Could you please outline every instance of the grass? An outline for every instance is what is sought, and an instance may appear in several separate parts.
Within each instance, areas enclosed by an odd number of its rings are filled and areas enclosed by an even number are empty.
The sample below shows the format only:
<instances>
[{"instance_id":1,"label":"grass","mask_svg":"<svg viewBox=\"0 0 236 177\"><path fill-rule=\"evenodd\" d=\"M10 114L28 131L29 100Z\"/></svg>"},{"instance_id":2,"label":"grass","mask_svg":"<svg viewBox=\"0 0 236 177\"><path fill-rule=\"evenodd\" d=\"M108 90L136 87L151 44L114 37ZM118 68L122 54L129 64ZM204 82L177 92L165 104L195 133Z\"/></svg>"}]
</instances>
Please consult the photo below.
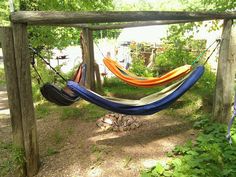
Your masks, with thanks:
<instances>
[{"instance_id":1,"label":"grass","mask_svg":"<svg viewBox=\"0 0 236 177\"><path fill-rule=\"evenodd\" d=\"M60 130L57 129L57 131L56 129L52 136L53 140L56 144L58 144L62 143L65 138Z\"/></svg>"},{"instance_id":2,"label":"grass","mask_svg":"<svg viewBox=\"0 0 236 177\"><path fill-rule=\"evenodd\" d=\"M51 156L55 154L59 153L59 151L53 148L48 148L47 151L47 156Z\"/></svg>"},{"instance_id":3,"label":"grass","mask_svg":"<svg viewBox=\"0 0 236 177\"><path fill-rule=\"evenodd\" d=\"M4 68L0 68L0 86L5 86L6 85L6 81Z\"/></svg>"},{"instance_id":4,"label":"grass","mask_svg":"<svg viewBox=\"0 0 236 177\"><path fill-rule=\"evenodd\" d=\"M73 107L64 107L61 109L60 120L73 119L78 119L86 121L94 121L101 117L105 115L108 111L95 105L84 101L80 101L78 104Z\"/></svg>"},{"instance_id":5,"label":"grass","mask_svg":"<svg viewBox=\"0 0 236 177\"><path fill-rule=\"evenodd\" d=\"M103 88L106 95L123 98L132 99L138 99L143 97L157 92L161 90L163 88L161 87L144 88L140 88L128 85L116 78L112 78L105 80Z\"/></svg>"},{"instance_id":6,"label":"grass","mask_svg":"<svg viewBox=\"0 0 236 177\"><path fill-rule=\"evenodd\" d=\"M42 119L47 117L52 114L56 114L59 118L59 119L63 121L69 119L78 119L86 121L94 121L99 118L105 115L108 111L97 106L93 104L91 104L82 100L75 104L67 107L58 106L54 104L47 102L46 101L39 104L35 107L37 120L38 119Z\"/></svg>"},{"instance_id":7,"label":"grass","mask_svg":"<svg viewBox=\"0 0 236 177\"><path fill-rule=\"evenodd\" d=\"M35 108L35 112L37 119L41 119L44 118L50 114L56 107L47 102L42 103L44 104L38 104Z\"/></svg>"},{"instance_id":8,"label":"grass","mask_svg":"<svg viewBox=\"0 0 236 177\"><path fill-rule=\"evenodd\" d=\"M11 143L0 142L0 151L1 155L0 164L0 176L10 175L14 177L16 170L18 174L19 173L22 171L16 169L21 169L22 166L24 162L23 153L24 152L20 149L16 147Z\"/></svg>"}]
</instances>

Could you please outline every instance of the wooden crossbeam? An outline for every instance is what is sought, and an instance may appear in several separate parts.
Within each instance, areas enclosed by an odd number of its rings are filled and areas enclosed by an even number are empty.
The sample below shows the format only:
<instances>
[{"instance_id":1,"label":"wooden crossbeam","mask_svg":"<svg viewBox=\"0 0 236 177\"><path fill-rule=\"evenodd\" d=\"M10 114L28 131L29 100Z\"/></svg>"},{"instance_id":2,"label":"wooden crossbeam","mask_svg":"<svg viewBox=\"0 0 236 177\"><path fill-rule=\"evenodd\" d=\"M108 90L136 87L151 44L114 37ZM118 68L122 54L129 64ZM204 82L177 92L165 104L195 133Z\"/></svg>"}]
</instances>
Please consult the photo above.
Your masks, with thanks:
<instances>
[{"instance_id":1,"label":"wooden crossbeam","mask_svg":"<svg viewBox=\"0 0 236 177\"><path fill-rule=\"evenodd\" d=\"M236 11L230 12L191 12L169 11L127 11L93 12L62 12L54 11L56 12L40 11L20 11L16 12L11 13L11 17L10 18L13 23L24 23L37 25L58 24L58 25L63 24L68 24L89 23L93 23L116 22L120 22L143 21L167 20L201 20L206 19L204 20L223 19L236 19Z\"/></svg>"},{"instance_id":2,"label":"wooden crossbeam","mask_svg":"<svg viewBox=\"0 0 236 177\"><path fill-rule=\"evenodd\" d=\"M201 19L203 20L172 20L154 21L144 21L126 22L113 23L109 23L103 24L105 23L95 24L86 24L82 23L76 24L47 24L44 26L53 26L68 27L72 27L79 28L84 29L82 28L87 28L91 30L101 30L118 29L129 28L145 26L165 25L173 24L188 23L201 21L205 21L205 19Z\"/></svg>"}]
</instances>

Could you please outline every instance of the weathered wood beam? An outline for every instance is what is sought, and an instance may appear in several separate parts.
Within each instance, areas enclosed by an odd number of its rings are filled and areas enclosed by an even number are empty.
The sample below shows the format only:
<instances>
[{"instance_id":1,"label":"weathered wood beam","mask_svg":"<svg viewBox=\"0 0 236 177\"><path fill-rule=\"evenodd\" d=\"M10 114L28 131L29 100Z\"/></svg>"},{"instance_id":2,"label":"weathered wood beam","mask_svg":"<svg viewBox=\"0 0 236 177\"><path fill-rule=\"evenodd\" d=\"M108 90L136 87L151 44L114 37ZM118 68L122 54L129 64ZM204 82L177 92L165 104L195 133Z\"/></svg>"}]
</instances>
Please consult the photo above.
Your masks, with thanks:
<instances>
[{"instance_id":1,"label":"weathered wood beam","mask_svg":"<svg viewBox=\"0 0 236 177\"><path fill-rule=\"evenodd\" d=\"M13 142L13 146L20 150L24 152L24 141L23 137L25 136L23 135L22 118L20 100L20 95L18 85L18 79L16 69L16 65L14 52L14 48L13 35L12 28L8 27L2 27L0 30L1 41L3 53L4 63L4 67L6 78L7 91L8 95L8 100L10 111L10 115L12 128ZM15 176L26 176L26 165L24 162L20 168L21 169L16 169Z\"/></svg>"},{"instance_id":2,"label":"weathered wood beam","mask_svg":"<svg viewBox=\"0 0 236 177\"><path fill-rule=\"evenodd\" d=\"M120 11L98 12L62 12L54 11L56 12L40 11L20 11L11 13L11 17L10 18L13 23L18 23L39 24L43 25L48 24L67 24L88 23L92 23L115 22L120 22L143 21L166 20L196 20L209 19L207 20L216 19L236 19L236 11L230 12L191 12L169 11Z\"/></svg>"},{"instance_id":3,"label":"weathered wood beam","mask_svg":"<svg viewBox=\"0 0 236 177\"><path fill-rule=\"evenodd\" d=\"M25 157L26 164L27 170L27 177L31 177L38 173L39 165L39 156L37 136L36 120L35 118L33 102L32 95L32 87L30 69L30 60L28 48L27 29L27 24L13 24L12 26L13 30L14 48L16 67L18 82L17 81L20 97L20 104L22 121L23 133L24 137Z\"/></svg>"},{"instance_id":4,"label":"weathered wood beam","mask_svg":"<svg viewBox=\"0 0 236 177\"><path fill-rule=\"evenodd\" d=\"M98 30L115 29L131 28L134 27L148 26L159 25L164 25L173 24L186 23L202 21L204 21L204 19L200 20L173 20L155 21L144 21L130 22L118 23L100 24L55 24L57 25L52 24L52 26L70 27L81 28L88 28L92 30Z\"/></svg>"},{"instance_id":5,"label":"weathered wood beam","mask_svg":"<svg viewBox=\"0 0 236 177\"><path fill-rule=\"evenodd\" d=\"M230 43L231 41L230 47L231 45L230 50L230 60L234 61L234 67L233 65L234 71L234 76L235 76L234 80L236 81L236 27L234 24L232 27L231 35L231 39Z\"/></svg>"},{"instance_id":6,"label":"weathered wood beam","mask_svg":"<svg viewBox=\"0 0 236 177\"><path fill-rule=\"evenodd\" d=\"M87 28L83 28L82 33L82 42L81 40L82 47L83 61L86 65L87 66L86 75L86 80L85 85L88 89L93 90L95 90L95 85L94 68L94 54L93 39L92 32L91 30Z\"/></svg>"},{"instance_id":7,"label":"weathered wood beam","mask_svg":"<svg viewBox=\"0 0 236 177\"><path fill-rule=\"evenodd\" d=\"M204 21L202 20L165 20L163 21L153 21L137 22L130 22L118 24L109 24L91 25L89 28L93 30L99 30L116 29L130 28L137 27L147 26L164 25L174 24L187 23L200 21Z\"/></svg>"},{"instance_id":8,"label":"weathered wood beam","mask_svg":"<svg viewBox=\"0 0 236 177\"><path fill-rule=\"evenodd\" d=\"M234 74L234 67L232 58L230 58L230 41L232 24L232 20L224 20L223 30L222 35L222 41L219 54L217 73L216 84L216 89L214 98L213 115L213 119L218 122L224 123L228 122L231 116L232 93L233 88Z\"/></svg>"},{"instance_id":9,"label":"weathered wood beam","mask_svg":"<svg viewBox=\"0 0 236 177\"><path fill-rule=\"evenodd\" d=\"M94 68L96 79L96 86L99 91L103 90L102 89L102 84L100 74L99 65L96 63L94 63Z\"/></svg>"}]
</instances>

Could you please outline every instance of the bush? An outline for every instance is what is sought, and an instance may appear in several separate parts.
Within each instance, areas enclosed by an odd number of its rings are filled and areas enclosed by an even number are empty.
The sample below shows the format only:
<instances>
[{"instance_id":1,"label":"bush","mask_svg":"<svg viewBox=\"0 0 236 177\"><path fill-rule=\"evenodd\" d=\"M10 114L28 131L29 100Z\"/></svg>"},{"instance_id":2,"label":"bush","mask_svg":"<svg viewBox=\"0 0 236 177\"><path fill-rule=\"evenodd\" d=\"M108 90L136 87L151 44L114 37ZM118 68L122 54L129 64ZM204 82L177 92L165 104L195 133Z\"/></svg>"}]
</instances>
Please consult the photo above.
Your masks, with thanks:
<instances>
[{"instance_id":1,"label":"bush","mask_svg":"<svg viewBox=\"0 0 236 177\"><path fill-rule=\"evenodd\" d=\"M151 70L152 69L147 68L144 63L145 63L144 59L140 58L134 58L131 65L130 71L136 75L138 76L151 77L153 76L153 74Z\"/></svg>"},{"instance_id":2,"label":"bush","mask_svg":"<svg viewBox=\"0 0 236 177\"><path fill-rule=\"evenodd\" d=\"M194 124L194 128L200 128L201 132L198 136L194 142L188 141L185 145L181 146L176 146L174 150L167 155L174 158L168 163L163 165L159 163L153 168L149 170L142 172L142 176L150 177L161 176L171 176L176 177L191 176L195 177L199 176L204 177L232 177L236 175L236 160L235 131L235 127L233 127L231 132L234 143L231 145L227 142L225 137L227 129L225 125L213 123L209 121L209 118L203 118Z\"/></svg>"},{"instance_id":3,"label":"bush","mask_svg":"<svg viewBox=\"0 0 236 177\"><path fill-rule=\"evenodd\" d=\"M155 60L155 64L156 68L157 71L162 74L175 68L186 64L192 64L192 63L201 52L204 51L206 42L205 40L193 40L192 36L185 37L185 32L190 31L191 31L192 26L176 25L172 25L168 30L170 35L163 39L162 38L163 43L162 50L163 48L162 53L158 54Z\"/></svg>"},{"instance_id":4,"label":"bush","mask_svg":"<svg viewBox=\"0 0 236 177\"><path fill-rule=\"evenodd\" d=\"M155 60L155 67L156 67L158 72L162 74L163 73L171 70L186 64L190 64L194 61L195 57L188 51L183 49L177 48L173 46L168 45L164 45L165 51L157 56Z\"/></svg>"}]
</instances>

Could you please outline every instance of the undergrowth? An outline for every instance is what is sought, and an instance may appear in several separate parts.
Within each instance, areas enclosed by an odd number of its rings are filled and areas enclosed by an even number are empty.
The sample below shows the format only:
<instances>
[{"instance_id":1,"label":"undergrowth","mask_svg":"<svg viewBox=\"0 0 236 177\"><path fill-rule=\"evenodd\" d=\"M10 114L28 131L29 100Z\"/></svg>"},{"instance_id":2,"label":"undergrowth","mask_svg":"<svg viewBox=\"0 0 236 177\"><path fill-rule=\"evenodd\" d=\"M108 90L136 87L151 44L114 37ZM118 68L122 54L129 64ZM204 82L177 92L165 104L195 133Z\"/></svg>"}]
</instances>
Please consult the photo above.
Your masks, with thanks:
<instances>
[{"instance_id":1,"label":"undergrowth","mask_svg":"<svg viewBox=\"0 0 236 177\"><path fill-rule=\"evenodd\" d=\"M1 156L0 163L0 176L4 176L8 174L9 175L13 176L16 175L17 172L19 176L20 174L18 173L21 173L23 172L19 169L22 169L22 165L24 164L23 151L19 148L12 145L14 144L10 143L0 142L0 154L1 152L0 158Z\"/></svg>"},{"instance_id":2,"label":"undergrowth","mask_svg":"<svg viewBox=\"0 0 236 177\"><path fill-rule=\"evenodd\" d=\"M190 141L185 144L180 146L176 146L174 150L170 153L168 153L168 156L172 157L172 160L165 164L158 163L154 168L147 170L142 171L141 176L144 177L157 177L162 176L185 177L232 177L236 176L236 146L234 143L232 146L227 142L225 137L226 133L226 126L221 124L214 123L209 121L209 117L206 117L194 123L194 128L200 129L200 133L195 141ZM236 140L235 133L236 133L235 128L232 129L233 139Z\"/></svg>"}]
</instances>

